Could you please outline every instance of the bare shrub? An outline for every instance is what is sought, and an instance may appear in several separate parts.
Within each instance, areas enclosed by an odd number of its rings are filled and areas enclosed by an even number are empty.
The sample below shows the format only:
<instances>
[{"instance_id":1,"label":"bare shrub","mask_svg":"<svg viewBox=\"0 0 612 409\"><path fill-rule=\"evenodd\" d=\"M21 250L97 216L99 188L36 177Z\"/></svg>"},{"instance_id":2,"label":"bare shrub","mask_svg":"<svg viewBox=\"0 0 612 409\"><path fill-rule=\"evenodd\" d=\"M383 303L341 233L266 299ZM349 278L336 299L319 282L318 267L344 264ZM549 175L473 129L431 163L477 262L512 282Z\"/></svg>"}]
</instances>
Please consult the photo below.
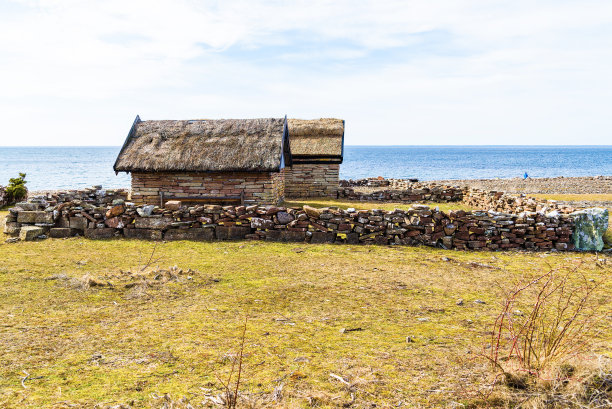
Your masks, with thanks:
<instances>
[{"instance_id":1,"label":"bare shrub","mask_svg":"<svg viewBox=\"0 0 612 409\"><path fill-rule=\"evenodd\" d=\"M612 397L612 377L610 361L601 357L595 362L588 353L593 346L599 332L598 323L608 318L599 311L606 301L594 295L602 283L587 279L575 269L562 271L552 270L529 281L520 282L504 293L502 307L492 326L487 352L478 355L490 364L492 381L476 391L463 391L485 404L495 402L513 407L546 408L596 408L611 407Z\"/></svg>"},{"instance_id":2,"label":"bare shrub","mask_svg":"<svg viewBox=\"0 0 612 409\"><path fill-rule=\"evenodd\" d=\"M520 283L506 293L502 308L493 325L491 336L490 351L486 356L493 366L513 382L517 377L516 373L520 372L540 378L551 375L551 370L587 350L597 333L596 323L601 318L598 314L599 303L594 300L593 293L601 283L592 282L573 270L563 273L557 270L552 270L527 283ZM509 372L515 376L508 376Z\"/></svg>"},{"instance_id":3,"label":"bare shrub","mask_svg":"<svg viewBox=\"0 0 612 409\"><path fill-rule=\"evenodd\" d=\"M210 401L218 405L221 405L229 409L233 409L237 408L240 395L239 396L240 391L239 391L242 374L243 361L244 355L244 348L245 344L248 315L245 315L244 325L243 323L239 352L237 356L232 361L232 365L226 381L223 381L218 375L217 378L224 388L224 392L221 396L209 397ZM232 385L232 379L236 374L236 379Z\"/></svg>"}]
</instances>

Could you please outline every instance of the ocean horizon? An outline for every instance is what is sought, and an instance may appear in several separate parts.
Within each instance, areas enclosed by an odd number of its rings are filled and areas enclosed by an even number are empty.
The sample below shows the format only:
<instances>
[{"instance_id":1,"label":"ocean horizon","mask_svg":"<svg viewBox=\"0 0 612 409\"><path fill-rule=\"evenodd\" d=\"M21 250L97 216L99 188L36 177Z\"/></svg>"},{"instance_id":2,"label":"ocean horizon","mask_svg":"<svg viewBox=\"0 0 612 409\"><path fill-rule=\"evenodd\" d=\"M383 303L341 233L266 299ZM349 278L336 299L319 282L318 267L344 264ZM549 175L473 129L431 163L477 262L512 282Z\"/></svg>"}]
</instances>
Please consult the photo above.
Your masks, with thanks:
<instances>
[{"instance_id":1,"label":"ocean horizon","mask_svg":"<svg viewBox=\"0 0 612 409\"><path fill-rule=\"evenodd\" d=\"M485 179L523 177L526 172L531 177L583 176L612 175L612 145L384 145L346 145L344 151L344 161L340 168L340 179L355 179L380 176L388 178L416 178L420 180L461 179ZM112 168L121 146L41 146L37 147L0 147L0 185L6 185L9 178L17 176L20 171L27 174L28 187L31 191L79 188L100 185L107 188L130 187L130 176L124 173L115 174Z\"/></svg>"}]
</instances>

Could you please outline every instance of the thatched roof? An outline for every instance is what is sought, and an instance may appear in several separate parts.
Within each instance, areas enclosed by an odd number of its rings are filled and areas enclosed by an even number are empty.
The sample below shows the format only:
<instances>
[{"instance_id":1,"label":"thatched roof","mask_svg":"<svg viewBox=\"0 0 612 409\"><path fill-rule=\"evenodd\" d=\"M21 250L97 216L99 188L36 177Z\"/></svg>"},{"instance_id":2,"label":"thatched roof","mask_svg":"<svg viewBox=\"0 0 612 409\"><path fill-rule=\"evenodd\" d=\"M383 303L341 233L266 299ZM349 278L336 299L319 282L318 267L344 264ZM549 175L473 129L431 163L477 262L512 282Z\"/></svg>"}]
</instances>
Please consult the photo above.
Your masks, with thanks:
<instances>
[{"instance_id":1,"label":"thatched roof","mask_svg":"<svg viewBox=\"0 0 612 409\"><path fill-rule=\"evenodd\" d=\"M282 161L281 156L286 153L286 134L285 119L280 118L252 119L186 120L169 120L141 121L138 116L113 167L116 172L197 172L220 171L279 171Z\"/></svg>"},{"instance_id":2,"label":"thatched roof","mask_svg":"<svg viewBox=\"0 0 612 409\"><path fill-rule=\"evenodd\" d=\"M312 120L288 119L288 126L290 146L292 155L296 161L332 161L341 163L343 154L344 126L344 121L340 119L326 118Z\"/></svg>"}]
</instances>

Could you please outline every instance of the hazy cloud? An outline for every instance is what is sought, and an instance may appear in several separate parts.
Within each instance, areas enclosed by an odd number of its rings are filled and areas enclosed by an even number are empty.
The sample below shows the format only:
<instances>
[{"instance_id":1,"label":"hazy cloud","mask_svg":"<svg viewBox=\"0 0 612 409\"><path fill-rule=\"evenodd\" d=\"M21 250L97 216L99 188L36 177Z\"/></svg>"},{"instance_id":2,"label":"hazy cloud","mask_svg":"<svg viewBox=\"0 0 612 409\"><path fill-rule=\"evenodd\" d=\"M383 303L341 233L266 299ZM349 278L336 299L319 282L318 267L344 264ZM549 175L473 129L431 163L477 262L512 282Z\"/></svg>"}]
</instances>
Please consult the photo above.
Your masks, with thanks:
<instances>
[{"instance_id":1,"label":"hazy cloud","mask_svg":"<svg viewBox=\"0 0 612 409\"><path fill-rule=\"evenodd\" d=\"M263 1L116 0L98 1L6 1L0 4L0 117L6 125L1 145L120 145L136 113L146 119L281 116L311 117L336 116L347 120L347 144L610 144L612 124L608 109L612 86L609 70L612 65L612 3L605 1L424 1Z\"/></svg>"}]
</instances>

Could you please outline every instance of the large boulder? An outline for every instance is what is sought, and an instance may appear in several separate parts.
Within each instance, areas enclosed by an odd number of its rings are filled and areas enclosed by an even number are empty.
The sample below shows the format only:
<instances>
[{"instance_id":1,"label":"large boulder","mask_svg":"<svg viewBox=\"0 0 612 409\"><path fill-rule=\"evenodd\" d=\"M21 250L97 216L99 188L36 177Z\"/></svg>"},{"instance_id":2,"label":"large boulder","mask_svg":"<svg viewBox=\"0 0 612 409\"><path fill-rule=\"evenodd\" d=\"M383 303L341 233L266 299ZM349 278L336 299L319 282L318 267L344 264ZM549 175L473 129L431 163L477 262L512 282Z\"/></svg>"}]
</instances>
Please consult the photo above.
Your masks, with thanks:
<instances>
[{"instance_id":1,"label":"large boulder","mask_svg":"<svg viewBox=\"0 0 612 409\"><path fill-rule=\"evenodd\" d=\"M41 227L33 226L23 226L20 230L19 236L20 240L25 241L31 241L44 234L45 230Z\"/></svg>"},{"instance_id":2,"label":"large boulder","mask_svg":"<svg viewBox=\"0 0 612 409\"><path fill-rule=\"evenodd\" d=\"M52 212L38 211L18 211L17 222L22 223L34 224L35 223L53 223L53 216Z\"/></svg>"},{"instance_id":3,"label":"large boulder","mask_svg":"<svg viewBox=\"0 0 612 409\"><path fill-rule=\"evenodd\" d=\"M576 249L586 251L601 251L604 245L603 236L608 227L608 223L609 213L607 209L597 208L590 208L571 213L570 215L574 221L574 228L572 238Z\"/></svg>"},{"instance_id":4,"label":"large boulder","mask_svg":"<svg viewBox=\"0 0 612 409\"><path fill-rule=\"evenodd\" d=\"M146 205L136 209L137 212L139 216L144 217L151 216L155 207L154 205Z\"/></svg>"},{"instance_id":5,"label":"large boulder","mask_svg":"<svg viewBox=\"0 0 612 409\"><path fill-rule=\"evenodd\" d=\"M125 206L122 202L122 204L118 204L113 206L109 209L106 212L106 218L112 218L120 215L124 213L125 211Z\"/></svg>"},{"instance_id":6,"label":"large boulder","mask_svg":"<svg viewBox=\"0 0 612 409\"><path fill-rule=\"evenodd\" d=\"M135 227L138 229L152 229L163 230L167 229L174 220L168 217L143 217L135 219Z\"/></svg>"},{"instance_id":7,"label":"large boulder","mask_svg":"<svg viewBox=\"0 0 612 409\"><path fill-rule=\"evenodd\" d=\"M303 209L308 216L316 219L319 218L324 211L324 209L320 209L305 205L304 204Z\"/></svg>"},{"instance_id":8,"label":"large boulder","mask_svg":"<svg viewBox=\"0 0 612 409\"><path fill-rule=\"evenodd\" d=\"M265 230L266 229L273 229L274 227L274 223L272 220L268 220L261 218L260 218L255 217L251 218L251 226L252 228Z\"/></svg>"},{"instance_id":9,"label":"large boulder","mask_svg":"<svg viewBox=\"0 0 612 409\"><path fill-rule=\"evenodd\" d=\"M285 225L283 224L287 224L294 220L294 217L290 214L287 212L283 211L279 211L276 215L279 223Z\"/></svg>"},{"instance_id":10,"label":"large boulder","mask_svg":"<svg viewBox=\"0 0 612 409\"><path fill-rule=\"evenodd\" d=\"M11 236L15 236L18 235L20 231L21 225L20 223L12 222L3 222L4 226L3 227L3 233Z\"/></svg>"}]
</instances>

